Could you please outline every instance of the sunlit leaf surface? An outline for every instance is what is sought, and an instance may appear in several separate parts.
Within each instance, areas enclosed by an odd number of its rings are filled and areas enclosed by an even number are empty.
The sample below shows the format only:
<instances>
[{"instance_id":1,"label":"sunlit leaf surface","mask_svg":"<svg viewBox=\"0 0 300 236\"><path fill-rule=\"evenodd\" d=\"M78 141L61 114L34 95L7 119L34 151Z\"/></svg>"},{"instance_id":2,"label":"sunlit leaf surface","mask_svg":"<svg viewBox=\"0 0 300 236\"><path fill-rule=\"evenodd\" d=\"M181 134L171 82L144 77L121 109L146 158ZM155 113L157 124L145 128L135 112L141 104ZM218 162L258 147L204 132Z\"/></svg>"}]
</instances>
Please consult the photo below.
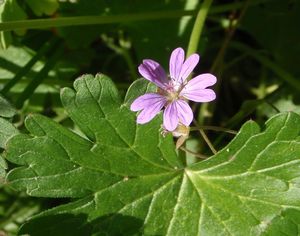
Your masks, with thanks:
<instances>
[{"instance_id":1,"label":"sunlit leaf surface","mask_svg":"<svg viewBox=\"0 0 300 236\"><path fill-rule=\"evenodd\" d=\"M75 199L70 203L59 206L36 216L23 225L19 234L42 235L202 235L278 235L273 232L288 232L287 235L297 235L300 216L299 178L300 174L300 145L298 141L300 117L294 113L284 113L271 118L262 130L252 120L245 124L231 143L213 157L185 168L176 154L171 134L164 139L160 133L161 117L145 125L137 125L135 121L136 114L130 111L128 107L133 98L149 89L148 84L138 81L132 85L126 97L126 102L122 104L115 86L108 77L101 75L94 76L86 75L75 81L74 90L66 87L61 94L62 103L69 115L86 136L82 137L41 115L32 115L27 118L26 125L29 134L22 134L12 137L7 146L6 159L20 166L10 172L7 179L16 190L25 190L30 196L51 197L66 197Z\"/></svg>"}]
</instances>

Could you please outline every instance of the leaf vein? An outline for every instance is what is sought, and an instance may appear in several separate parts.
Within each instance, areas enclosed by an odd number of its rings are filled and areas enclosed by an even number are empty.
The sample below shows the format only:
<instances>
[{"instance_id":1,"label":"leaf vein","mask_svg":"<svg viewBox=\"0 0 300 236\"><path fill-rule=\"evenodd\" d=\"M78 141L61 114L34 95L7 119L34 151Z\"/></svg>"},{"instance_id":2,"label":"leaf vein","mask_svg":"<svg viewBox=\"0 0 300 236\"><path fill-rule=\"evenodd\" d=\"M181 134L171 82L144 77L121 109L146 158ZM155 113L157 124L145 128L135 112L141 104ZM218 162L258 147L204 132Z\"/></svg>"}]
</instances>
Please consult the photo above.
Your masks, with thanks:
<instances>
[{"instance_id":1,"label":"leaf vein","mask_svg":"<svg viewBox=\"0 0 300 236\"><path fill-rule=\"evenodd\" d=\"M166 235L169 235L171 228L172 228L175 217L176 211L178 207L179 203L181 200L182 195L181 195L184 189L184 187L183 189L184 183L185 175L183 175L181 184L179 190L177 200L173 210L172 217L169 222L169 224L167 230Z\"/></svg>"},{"instance_id":2,"label":"leaf vein","mask_svg":"<svg viewBox=\"0 0 300 236\"><path fill-rule=\"evenodd\" d=\"M133 204L144 199L145 198L149 197L149 196L153 195L153 198L155 198L155 195L159 193L169 185L177 180L180 176L176 175L178 176L176 176L167 182L165 183L161 186L153 191L152 191L145 195L139 198L135 199L131 202L126 204L123 208L119 209L117 213L120 213L124 211ZM152 200L155 201L155 200L156 199Z\"/></svg>"},{"instance_id":3,"label":"leaf vein","mask_svg":"<svg viewBox=\"0 0 300 236\"><path fill-rule=\"evenodd\" d=\"M205 201L205 199L202 195L201 190L200 192L200 188L197 188L197 187L192 180L188 174L187 175L190 181L194 187L195 188L201 202L202 201L204 206L205 204L206 206L206 207L219 222L223 225L225 230L227 231L229 235L235 235L231 233L227 225L223 220L219 218L218 214L213 211L208 205ZM199 215L199 219L200 221L200 217Z\"/></svg>"},{"instance_id":4,"label":"leaf vein","mask_svg":"<svg viewBox=\"0 0 300 236\"><path fill-rule=\"evenodd\" d=\"M155 166L166 170L170 170L171 169L166 167L158 164L149 160L145 157L143 156L134 149L120 134L118 130L113 125L109 120L103 110L100 103L99 102L94 96L90 90L89 86L87 84L86 80L84 80L86 87L90 95L95 101L101 111L104 115L105 119L111 128L113 128L121 139L126 146L135 153L143 160ZM101 83L99 79L98 81L102 88L100 92L100 97L102 96L103 89L103 85Z\"/></svg>"}]
</instances>

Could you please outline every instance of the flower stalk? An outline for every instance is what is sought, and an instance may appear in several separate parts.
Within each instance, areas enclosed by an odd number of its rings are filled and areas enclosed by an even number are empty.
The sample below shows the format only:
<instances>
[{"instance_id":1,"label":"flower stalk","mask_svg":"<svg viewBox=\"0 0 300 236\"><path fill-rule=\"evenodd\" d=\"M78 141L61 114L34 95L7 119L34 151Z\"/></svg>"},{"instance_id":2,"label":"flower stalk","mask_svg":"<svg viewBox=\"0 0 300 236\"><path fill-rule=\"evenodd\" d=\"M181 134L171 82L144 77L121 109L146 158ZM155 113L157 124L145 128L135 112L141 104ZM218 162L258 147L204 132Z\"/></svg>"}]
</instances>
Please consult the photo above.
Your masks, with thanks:
<instances>
[{"instance_id":1,"label":"flower stalk","mask_svg":"<svg viewBox=\"0 0 300 236\"><path fill-rule=\"evenodd\" d=\"M187 56L188 56L196 52L197 50L200 39L203 29L204 23L206 19L208 13L212 2L212 0L204 0L197 14L196 18L192 31L190 38L188 47L187 52Z\"/></svg>"}]
</instances>

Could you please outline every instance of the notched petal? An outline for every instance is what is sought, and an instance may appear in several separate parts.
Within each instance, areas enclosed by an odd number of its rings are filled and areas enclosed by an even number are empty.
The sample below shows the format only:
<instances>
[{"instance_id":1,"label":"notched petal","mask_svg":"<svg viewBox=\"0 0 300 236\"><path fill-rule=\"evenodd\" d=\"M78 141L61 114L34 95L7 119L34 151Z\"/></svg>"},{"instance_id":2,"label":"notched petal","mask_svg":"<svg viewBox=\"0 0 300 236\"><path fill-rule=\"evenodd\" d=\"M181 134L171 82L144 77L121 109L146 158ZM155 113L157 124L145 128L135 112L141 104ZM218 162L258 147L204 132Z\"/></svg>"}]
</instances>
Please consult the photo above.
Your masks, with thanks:
<instances>
[{"instance_id":1,"label":"notched petal","mask_svg":"<svg viewBox=\"0 0 300 236\"><path fill-rule=\"evenodd\" d=\"M139 111L149 106L150 106L155 103L160 102L165 102L165 97L161 95L154 93L147 93L149 94L145 94L141 96L140 96L134 100L130 107L131 110L134 111Z\"/></svg>"},{"instance_id":2,"label":"notched petal","mask_svg":"<svg viewBox=\"0 0 300 236\"><path fill-rule=\"evenodd\" d=\"M170 75L172 79L178 80L181 70L184 61L185 55L184 50L181 48L176 48L171 54L169 64L169 69Z\"/></svg>"},{"instance_id":3,"label":"notched petal","mask_svg":"<svg viewBox=\"0 0 300 236\"><path fill-rule=\"evenodd\" d=\"M192 72L198 63L200 58L198 54L191 54L193 55L189 56L183 64L178 78L182 84L185 81Z\"/></svg>"},{"instance_id":4,"label":"notched petal","mask_svg":"<svg viewBox=\"0 0 300 236\"><path fill-rule=\"evenodd\" d=\"M139 114L137 118L137 123L142 124L148 123L150 121L160 112L165 103L161 101L154 103L149 105L142 110Z\"/></svg>"},{"instance_id":5,"label":"notched petal","mask_svg":"<svg viewBox=\"0 0 300 236\"><path fill-rule=\"evenodd\" d=\"M187 93L180 94L189 100L197 102L209 102L215 100L216 96L215 92L211 89L204 89L200 90L196 90L190 91Z\"/></svg>"},{"instance_id":6,"label":"notched petal","mask_svg":"<svg viewBox=\"0 0 300 236\"><path fill-rule=\"evenodd\" d=\"M197 102L208 102L213 101L216 97L216 96L215 92L211 89L206 88L215 84L217 80L215 76L211 74L207 73L206 74L202 74L197 76L188 82L182 90L180 94L180 96L182 96L190 100Z\"/></svg>"},{"instance_id":7,"label":"notched petal","mask_svg":"<svg viewBox=\"0 0 300 236\"><path fill-rule=\"evenodd\" d=\"M176 102L176 106L178 114L178 116L180 120L180 122L186 126L189 126L191 123L193 119L193 112L192 110L186 101L182 100L177 100Z\"/></svg>"},{"instance_id":8,"label":"notched petal","mask_svg":"<svg viewBox=\"0 0 300 236\"><path fill-rule=\"evenodd\" d=\"M149 59L145 59L141 65L138 68L139 73L146 79L155 84L159 87L163 89L166 85L168 82L167 76L164 70L160 65L160 64L153 60Z\"/></svg>"},{"instance_id":9,"label":"notched petal","mask_svg":"<svg viewBox=\"0 0 300 236\"><path fill-rule=\"evenodd\" d=\"M174 102L170 104L166 107L166 108L163 115L163 124L165 128L169 131L171 131L175 130L178 125L179 121L177 110L175 103Z\"/></svg>"},{"instance_id":10,"label":"notched petal","mask_svg":"<svg viewBox=\"0 0 300 236\"><path fill-rule=\"evenodd\" d=\"M209 73L203 73L205 74L201 74L193 78L189 81L185 87L185 90L193 90L204 89L215 84L217 80L215 76Z\"/></svg>"}]
</instances>

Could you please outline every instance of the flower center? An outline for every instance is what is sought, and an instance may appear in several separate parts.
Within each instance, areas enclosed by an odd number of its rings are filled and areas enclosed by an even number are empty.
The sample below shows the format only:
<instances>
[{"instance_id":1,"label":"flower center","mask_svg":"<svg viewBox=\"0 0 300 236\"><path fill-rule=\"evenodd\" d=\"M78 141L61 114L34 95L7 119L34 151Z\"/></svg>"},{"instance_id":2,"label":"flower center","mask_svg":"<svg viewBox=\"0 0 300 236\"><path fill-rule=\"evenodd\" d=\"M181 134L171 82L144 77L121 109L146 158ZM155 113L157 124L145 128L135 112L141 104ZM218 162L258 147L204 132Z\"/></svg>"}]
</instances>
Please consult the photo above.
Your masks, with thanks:
<instances>
[{"instance_id":1,"label":"flower center","mask_svg":"<svg viewBox=\"0 0 300 236\"><path fill-rule=\"evenodd\" d=\"M178 99L179 98L179 94L177 92L173 91L168 91L166 95L167 100L170 102L171 102Z\"/></svg>"},{"instance_id":2,"label":"flower center","mask_svg":"<svg viewBox=\"0 0 300 236\"><path fill-rule=\"evenodd\" d=\"M172 82L173 86L173 87L175 91L179 91L181 88L182 86L183 85L175 81Z\"/></svg>"},{"instance_id":3,"label":"flower center","mask_svg":"<svg viewBox=\"0 0 300 236\"><path fill-rule=\"evenodd\" d=\"M176 80L169 77L169 82L166 84L165 85L164 89L158 88L157 90L158 94L162 95L167 99L168 103L170 103L176 100L181 99L182 99L180 96L181 90L184 88L185 84L181 83Z\"/></svg>"}]
</instances>

